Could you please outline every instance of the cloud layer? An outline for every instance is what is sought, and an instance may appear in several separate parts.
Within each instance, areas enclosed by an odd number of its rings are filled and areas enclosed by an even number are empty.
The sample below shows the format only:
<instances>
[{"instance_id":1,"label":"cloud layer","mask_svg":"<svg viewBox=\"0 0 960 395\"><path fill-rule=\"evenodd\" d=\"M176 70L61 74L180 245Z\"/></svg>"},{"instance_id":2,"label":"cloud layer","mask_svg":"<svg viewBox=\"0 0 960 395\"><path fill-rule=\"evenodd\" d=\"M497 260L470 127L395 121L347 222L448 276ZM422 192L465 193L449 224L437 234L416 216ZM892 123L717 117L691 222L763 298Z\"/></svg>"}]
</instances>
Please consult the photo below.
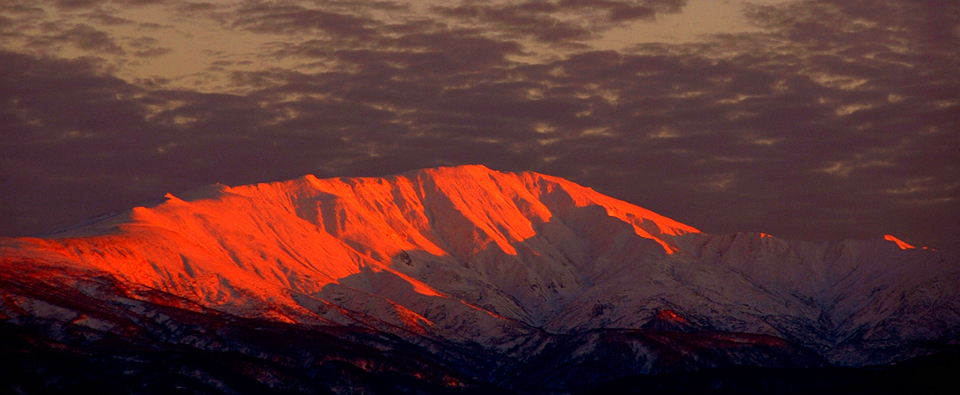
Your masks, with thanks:
<instances>
[{"instance_id":1,"label":"cloud layer","mask_svg":"<svg viewBox=\"0 0 960 395\"><path fill-rule=\"evenodd\" d=\"M238 184L292 178L311 172L320 177L389 174L422 167L477 163L503 170L532 170L564 177L711 232L762 231L786 238L820 240L893 234L913 244L960 248L960 52L960 7L948 1L817 0L743 7L756 32L716 35L681 44L641 43L618 50L598 50L590 43L610 30L684 12L686 1L532 1L417 4L383 1L261 1L221 2L89 0L0 4L0 168L0 221L7 236L47 231L172 192L216 182ZM176 78L149 72L151 63L189 55L191 72ZM167 15L164 23L137 17L149 12ZM192 42L224 42L221 47L194 49Z\"/></svg>"}]
</instances>

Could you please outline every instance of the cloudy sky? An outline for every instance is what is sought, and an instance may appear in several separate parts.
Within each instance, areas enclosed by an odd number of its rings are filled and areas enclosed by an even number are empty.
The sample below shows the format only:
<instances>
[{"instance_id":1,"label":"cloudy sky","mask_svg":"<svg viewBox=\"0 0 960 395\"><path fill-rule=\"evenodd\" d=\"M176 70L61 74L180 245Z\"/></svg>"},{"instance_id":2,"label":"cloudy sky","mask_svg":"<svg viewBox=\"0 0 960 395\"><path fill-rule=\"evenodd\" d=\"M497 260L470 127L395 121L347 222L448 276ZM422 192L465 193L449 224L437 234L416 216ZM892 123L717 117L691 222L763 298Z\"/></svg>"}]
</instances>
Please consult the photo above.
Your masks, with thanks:
<instances>
[{"instance_id":1,"label":"cloudy sky","mask_svg":"<svg viewBox=\"0 0 960 395\"><path fill-rule=\"evenodd\" d=\"M418 168L477 163L503 171L531 170L568 179L713 233L760 230L787 239L824 240L895 235L911 244L960 249L960 3L954 0L537 0L477 1L401 0L1 0L0 15L0 234L10 236L46 232L179 191L217 182L233 185L288 179L311 173L319 177L387 175Z\"/></svg>"}]
</instances>

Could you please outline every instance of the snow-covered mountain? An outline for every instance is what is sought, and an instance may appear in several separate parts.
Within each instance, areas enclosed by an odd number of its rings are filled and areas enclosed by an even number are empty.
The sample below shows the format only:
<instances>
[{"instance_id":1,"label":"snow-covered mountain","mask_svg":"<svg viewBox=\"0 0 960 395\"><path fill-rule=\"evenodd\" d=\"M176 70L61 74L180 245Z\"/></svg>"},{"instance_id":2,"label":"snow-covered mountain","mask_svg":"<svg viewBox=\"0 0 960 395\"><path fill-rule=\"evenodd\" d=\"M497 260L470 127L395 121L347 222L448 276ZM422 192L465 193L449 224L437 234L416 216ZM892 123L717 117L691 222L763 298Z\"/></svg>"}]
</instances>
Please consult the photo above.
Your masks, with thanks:
<instances>
[{"instance_id":1,"label":"snow-covered mountain","mask_svg":"<svg viewBox=\"0 0 960 395\"><path fill-rule=\"evenodd\" d=\"M187 345L200 349L249 353L264 347L248 332L265 325L277 332L306 337L327 336L368 351L340 351L340 360L365 372L396 372L446 388L492 385L501 388L528 388L531 382L545 383L536 388L583 389L614 378L632 374L736 365L801 367L805 366L887 364L955 345L960 331L960 260L957 256L907 245L894 237L821 243L782 240L762 233L707 235L692 227L559 178L533 173L501 173L479 165L421 170L384 178L319 179L310 175L290 181L232 187L216 185L162 198L153 204L94 219L82 225L45 237L0 239L0 316L26 345L46 341L84 350L114 336L151 349ZM356 357L400 348L412 350L408 359ZM211 328L239 328L235 339ZM285 382L254 375L261 385ZM291 345L282 354L307 352Z\"/></svg>"}]
</instances>

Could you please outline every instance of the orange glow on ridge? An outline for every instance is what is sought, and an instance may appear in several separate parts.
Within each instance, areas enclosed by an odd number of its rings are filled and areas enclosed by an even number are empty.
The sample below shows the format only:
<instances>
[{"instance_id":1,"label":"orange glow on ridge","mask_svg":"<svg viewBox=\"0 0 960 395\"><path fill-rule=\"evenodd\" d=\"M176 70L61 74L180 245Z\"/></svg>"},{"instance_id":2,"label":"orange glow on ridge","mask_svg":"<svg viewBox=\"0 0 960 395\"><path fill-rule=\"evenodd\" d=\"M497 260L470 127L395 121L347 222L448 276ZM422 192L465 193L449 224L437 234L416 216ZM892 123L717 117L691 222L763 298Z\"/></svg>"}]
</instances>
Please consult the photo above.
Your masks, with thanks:
<instances>
[{"instance_id":1,"label":"orange glow on ridge","mask_svg":"<svg viewBox=\"0 0 960 395\"><path fill-rule=\"evenodd\" d=\"M445 283L426 283L433 265L462 265L462 269L496 276L515 285L518 297L536 298L518 272L521 254L543 260L571 253L571 263L587 258L576 251L553 251L549 243L584 242L567 225L591 217L594 208L630 225L636 235L658 242L668 254L677 250L672 237L698 230L652 212L558 178L531 173L500 173L479 165L418 171L385 178L345 178L319 179L310 175L293 180L234 187L216 185L165 196L166 200L151 207L136 207L124 214L46 239L15 239L17 251L42 256L39 260L108 273L127 283L166 292L209 307L279 321L328 322L320 301L342 292L360 292L385 301L364 306L373 314L389 314L393 324L414 329L432 325L424 308L427 298L450 299L494 320L517 320L513 313L499 314L447 293L459 288L436 289ZM611 221L603 231L619 232L619 222ZM545 230L567 229L545 237ZM559 241L546 241L550 237L561 237Z\"/></svg>"},{"instance_id":2,"label":"orange glow on ridge","mask_svg":"<svg viewBox=\"0 0 960 395\"><path fill-rule=\"evenodd\" d=\"M914 249L915 247L889 234L884 236L884 240L890 241L896 243L898 247L905 250L906 249Z\"/></svg>"}]
</instances>

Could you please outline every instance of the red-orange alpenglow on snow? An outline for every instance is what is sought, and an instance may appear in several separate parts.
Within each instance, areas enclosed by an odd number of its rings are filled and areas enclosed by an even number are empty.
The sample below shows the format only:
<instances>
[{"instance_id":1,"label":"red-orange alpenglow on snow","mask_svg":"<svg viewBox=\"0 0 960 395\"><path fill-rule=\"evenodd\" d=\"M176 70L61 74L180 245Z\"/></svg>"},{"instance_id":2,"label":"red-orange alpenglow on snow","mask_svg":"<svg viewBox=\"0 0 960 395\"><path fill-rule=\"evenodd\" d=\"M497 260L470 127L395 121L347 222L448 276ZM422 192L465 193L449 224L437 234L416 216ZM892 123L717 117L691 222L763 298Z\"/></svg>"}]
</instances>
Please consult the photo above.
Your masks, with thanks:
<instances>
[{"instance_id":1,"label":"red-orange alpenglow on snow","mask_svg":"<svg viewBox=\"0 0 960 395\"><path fill-rule=\"evenodd\" d=\"M471 349L470 357L563 377L557 388L587 388L571 378L581 374L550 362L557 358L604 358L611 343L634 351L608 362L645 372L708 367L734 360L761 366L818 366L827 362L851 365L887 363L930 351L922 346L955 338L960 331L960 277L956 258L933 250L917 249L893 237L820 243L782 240L760 232L709 236L692 227L559 178L533 173L502 173L478 165L415 171L390 177L320 179L309 175L295 180L233 187L215 185L164 197L162 201L94 219L76 227L38 238L0 239L1 319L105 334L136 336L138 322L153 322L174 313L152 312L160 308L250 319L298 328L357 328L386 334L439 354L429 358L450 361L439 349ZM489 373L466 374L495 381L510 368L491 369ZM157 337L166 342L188 342L183 331ZM70 302L88 298L96 308ZM723 356L700 357L721 349ZM604 375L620 374L600 368Z\"/></svg>"}]
</instances>

